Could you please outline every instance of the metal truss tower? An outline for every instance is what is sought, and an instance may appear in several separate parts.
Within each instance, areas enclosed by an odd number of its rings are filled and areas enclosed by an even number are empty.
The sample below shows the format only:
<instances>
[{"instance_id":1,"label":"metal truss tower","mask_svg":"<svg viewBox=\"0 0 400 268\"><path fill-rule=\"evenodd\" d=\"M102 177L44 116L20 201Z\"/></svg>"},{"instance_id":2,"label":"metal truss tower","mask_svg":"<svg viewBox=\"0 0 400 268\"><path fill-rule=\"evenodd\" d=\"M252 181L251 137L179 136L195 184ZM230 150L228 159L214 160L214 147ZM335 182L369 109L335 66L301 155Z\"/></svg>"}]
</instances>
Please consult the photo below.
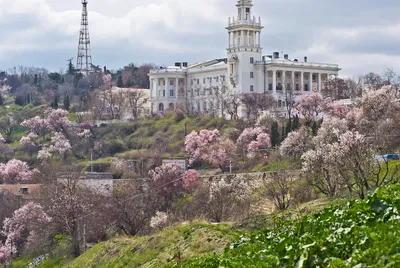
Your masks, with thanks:
<instances>
[{"instance_id":1,"label":"metal truss tower","mask_svg":"<svg viewBox=\"0 0 400 268\"><path fill-rule=\"evenodd\" d=\"M89 74L92 70L92 61L90 43L89 28L88 17L88 13L87 9L88 1L86 0L82 0L82 15L79 42L77 60L77 65L76 67L79 72Z\"/></svg>"}]
</instances>

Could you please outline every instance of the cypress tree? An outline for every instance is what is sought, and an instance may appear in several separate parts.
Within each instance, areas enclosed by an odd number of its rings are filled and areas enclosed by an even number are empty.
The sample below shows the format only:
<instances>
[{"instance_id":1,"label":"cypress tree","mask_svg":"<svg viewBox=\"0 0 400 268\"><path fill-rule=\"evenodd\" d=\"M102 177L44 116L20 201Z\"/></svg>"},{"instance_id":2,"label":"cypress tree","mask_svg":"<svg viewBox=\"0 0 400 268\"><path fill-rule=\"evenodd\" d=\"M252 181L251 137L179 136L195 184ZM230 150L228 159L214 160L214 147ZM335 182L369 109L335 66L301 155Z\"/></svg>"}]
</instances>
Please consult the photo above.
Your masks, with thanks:
<instances>
[{"instance_id":1,"label":"cypress tree","mask_svg":"<svg viewBox=\"0 0 400 268\"><path fill-rule=\"evenodd\" d=\"M117 87L122 88L123 86L123 84L122 75L119 75L117 81Z\"/></svg>"},{"instance_id":2,"label":"cypress tree","mask_svg":"<svg viewBox=\"0 0 400 268\"><path fill-rule=\"evenodd\" d=\"M313 136L317 136L318 129L317 128L317 123L318 122L314 121L312 126L312 130Z\"/></svg>"},{"instance_id":3,"label":"cypress tree","mask_svg":"<svg viewBox=\"0 0 400 268\"><path fill-rule=\"evenodd\" d=\"M285 130L285 126L282 126L281 138L279 144L280 146L281 142L282 142L286 139L286 135L284 134L286 134Z\"/></svg>"},{"instance_id":4,"label":"cypress tree","mask_svg":"<svg viewBox=\"0 0 400 268\"><path fill-rule=\"evenodd\" d=\"M280 138L279 135L278 123L275 121L274 121L271 126L271 143L273 147L275 147L279 145Z\"/></svg>"},{"instance_id":5,"label":"cypress tree","mask_svg":"<svg viewBox=\"0 0 400 268\"><path fill-rule=\"evenodd\" d=\"M292 129L292 130L296 130L300 127L300 123L298 115L296 115L293 120Z\"/></svg>"},{"instance_id":6,"label":"cypress tree","mask_svg":"<svg viewBox=\"0 0 400 268\"><path fill-rule=\"evenodd\" d=\"M292 122L290 118L286 123L286 129L285 136L287 136L292 130Z\"/></svg>"},{"instance_id":7,"label":"cypress tree","mask_svg":"<svg viewBox=\"0 0 400 268\"><path fill-rule=\"evenodd\" d=\"M65 110L69 110L70 108L70 99L68 95L66 97L65 95L64 102L64 108Z\"/></svg>"}]
</instances>

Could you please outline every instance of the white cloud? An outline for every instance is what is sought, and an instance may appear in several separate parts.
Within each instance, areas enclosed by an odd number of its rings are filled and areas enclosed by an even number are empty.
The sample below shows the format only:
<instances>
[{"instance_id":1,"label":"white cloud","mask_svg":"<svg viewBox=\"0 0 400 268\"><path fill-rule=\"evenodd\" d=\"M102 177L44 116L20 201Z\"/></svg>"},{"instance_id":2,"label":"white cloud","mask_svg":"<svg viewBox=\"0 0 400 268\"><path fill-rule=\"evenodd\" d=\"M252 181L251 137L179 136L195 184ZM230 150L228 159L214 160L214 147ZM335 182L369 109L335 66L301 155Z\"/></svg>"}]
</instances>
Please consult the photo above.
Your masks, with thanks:
<instances>
[{"instance_id":1,"label":"white cloud","mask_svg":"<svg viewBox=\"0 0 400 268\"><path fill-rule=\"evenodd\" d=\"M192 62L224 55L227 38L225 27L229 16L236 16L235 0L106 0L89 0L89 18L93 52L96 56L98 62L120 66L131 61L145 61L163 64L171 64L178 57ZM358 5L361 0L348 1L340 0L328 3L317 0L254 0L254 12L256 16L261 16L264 27L262 38L265 54L283 49L293 57L309 56L310 60L318 62L339 63L345 74L372 71L380 72L385 66L400 69L397 63L399 51L395 51L400 42L400 21L396 15L400 9L398 2L390 0L379 10L386 13L385 19L369 17L377 10L375 4ZM0 41L0 69L20 64L31 65L46 65L51 67L63 65L65 59L76 53L81 12L81 0L0 0L0 26L2 34ZM46 53L50 51L59 54L61 59L48 57ZM43 63L33 62L32 54L41 56ZM339 12L344 6L355 9L352 15L348 10Z\"/></svg>"}]
</instances>

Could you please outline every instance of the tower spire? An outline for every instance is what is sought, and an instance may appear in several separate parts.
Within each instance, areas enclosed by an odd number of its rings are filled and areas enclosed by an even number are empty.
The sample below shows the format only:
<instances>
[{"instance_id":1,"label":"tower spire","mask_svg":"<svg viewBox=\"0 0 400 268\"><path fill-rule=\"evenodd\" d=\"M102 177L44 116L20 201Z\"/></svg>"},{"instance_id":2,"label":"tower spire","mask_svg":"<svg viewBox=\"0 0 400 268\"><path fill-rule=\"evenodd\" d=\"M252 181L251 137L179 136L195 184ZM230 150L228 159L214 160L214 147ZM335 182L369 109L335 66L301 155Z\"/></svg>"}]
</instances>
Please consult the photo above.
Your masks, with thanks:
<instances>
[{"instance_id":1,"label":"tower spire","mask_svg":"<svg viewBox=\"0 0 400 268\"><path fill-rule=\"evenodd\" d=\"M80 32L79 39L78 51L77 60L77 70L82 73L86 73L87 74L92 71L92 61L90 43L89 27L88 18L88 12L87 10L88 0L82 0L82 15Z\"/></svg>"}]
</instances>

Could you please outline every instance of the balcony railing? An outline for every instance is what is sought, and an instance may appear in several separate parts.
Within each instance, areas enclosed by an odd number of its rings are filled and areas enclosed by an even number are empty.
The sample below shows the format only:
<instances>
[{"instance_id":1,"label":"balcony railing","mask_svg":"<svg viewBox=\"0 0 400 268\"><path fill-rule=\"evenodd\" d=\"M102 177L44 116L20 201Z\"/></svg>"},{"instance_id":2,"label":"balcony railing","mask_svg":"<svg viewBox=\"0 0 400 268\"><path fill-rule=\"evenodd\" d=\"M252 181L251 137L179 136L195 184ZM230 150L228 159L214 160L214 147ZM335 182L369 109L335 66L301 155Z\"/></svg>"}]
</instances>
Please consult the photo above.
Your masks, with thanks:
<instances>
[{"instance_id":1,"label":"balcony railing","mask_svg":"<svg viewBox=\"0 0 400 268\"><path fill-rule=\"evenodd\" d=\"M168 72L175 73L182 73L182 74L186 72L187 71L186 68L182 68L178 67L174 68L172 67L167 67L169 68L158 69L154 69L150 70L150 74L165 73L170 73Z\"/></svg>"},{"instance_id":2,"label":"balcony railing","mask_svg":"<svg viewBox=\"0 0 400 268\"><path fill-rule=\"evenodd\" d=\"M268 59L270 60L265 60L266 64L276 64L290 66L300 66L307 67L326 68L331 68L338 69L340 65L336 64L319 63L305 62L301 62L291 61L280 59Z\"/></svg>"}]
</instances>

